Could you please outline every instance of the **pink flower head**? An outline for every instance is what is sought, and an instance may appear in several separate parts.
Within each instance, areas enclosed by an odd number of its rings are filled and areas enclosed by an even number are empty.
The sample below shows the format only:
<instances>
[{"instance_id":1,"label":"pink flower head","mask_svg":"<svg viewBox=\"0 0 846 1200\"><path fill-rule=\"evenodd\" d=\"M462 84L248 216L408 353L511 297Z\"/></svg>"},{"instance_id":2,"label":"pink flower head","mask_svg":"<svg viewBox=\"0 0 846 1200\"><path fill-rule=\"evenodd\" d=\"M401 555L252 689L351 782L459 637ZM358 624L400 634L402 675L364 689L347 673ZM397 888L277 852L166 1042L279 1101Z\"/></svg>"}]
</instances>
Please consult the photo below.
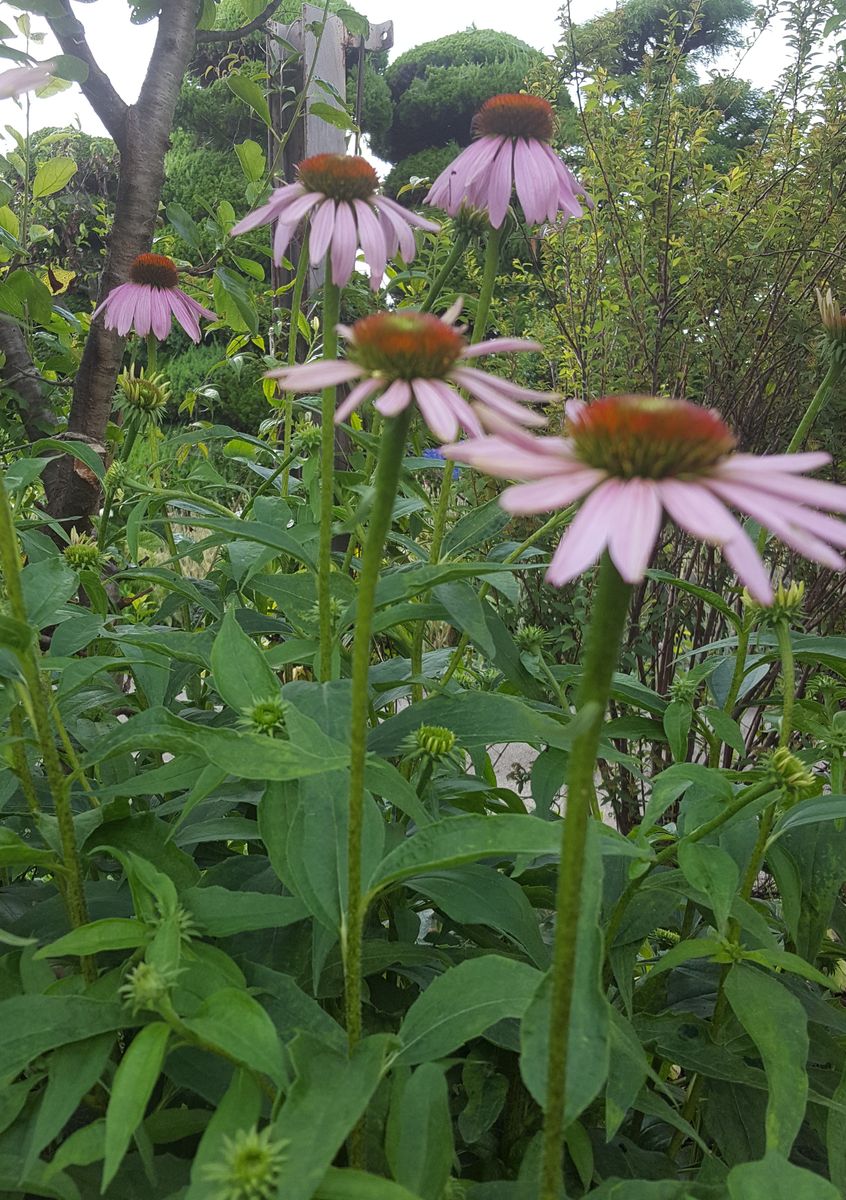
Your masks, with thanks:
<instances>
[{"instance_id":1,"label":"pink flower head","mask_svg":"<svg viewBox=\"0 0 846 1200\"><path fill-rule=\"evenodd\" d=\"M436 233L440 226L408 211L391 199L377 194L378 178L372 166L362 157L324 153L306 159L298 165L298 181L275 190L268 203L250 213L233 227L232 234L237 235L275 220L277 224L273 244L274 262L280 262L300 221L310 214L310 259L314 265L330 254L332 282L345 287L353 272L359 247L370 270L370 285L375 292L380 286L388 259L400 251L406 264L414 258L416 250L413 226Z\"/></svg>"},{"instance_id":2,"label":"pink flower head","mask_svg":"<svg viewBox=\"0 0 846 1200\"><path fill-rule=\"evenodd\" d=\"M485 102L473 120L473 132L478 136L436 179L424 201L443 209L454 218L463 204L486 210L493 228L501 227L515 188L526 219L531 224L582 215L580 195L592 206L581 185L552 149L550 143L554 129L554 114L551 104L538 97L520 94L503 94Z\"/></svg>"},{"instance_id":3,"label":"pink flower head","mask_svg":"<svg viewBox=\"0 0 846 1200\"><path fill-rule=\"evenodd\" d=\"M113 289L92 315L92 320L102 312L106 328L115 330L124 337L132 328L138 336L145 336L152 332L160 341L169 336L173 316L194 342L198 343L202 340L198 317L216 321L216 314L202 306L178 287L178 275L174 262L166 256L155 254L140 254L130 266L130 281Z\"/></svg>"},{"instance_id":4,"label":"pink flower head","mask_svg":"<svg viewBox=\"0 0 846 1200\"><path fill-rule=\"evenodd\" d=\"M0 99L16 97L24 92L42 87L52 78L55 70L55 64L51 61L30 66L22 66L0 73Z\"/></svg>"},{"instance_id":5,"label":"pink flower head","mask_svg":"<svg viewBox=\"0 0 846 1200\"><path fill-rule=\"evenodd\" d=\"M526 402L548 403L552 396L531 391L467 365L468 360L490 354L541 349L537 342L501 337L470 346L454 324L459 309L457 304L442 318L405 309L379 313L359 319L351 328L338 327L350 343L348 360L323 360L268 372L285 390L306 391L356 380L356 384L336 412L335 421L341 421L367 399L381 393L374 406L385 416L397 415L414 400L433 435L442 440L456 437L460 428L475 436L482 435L485 417L530 425L545 425L545 417L523 406ZM458 392L461 387L477 403L475 410Z\"/></svg>"},{"instance_id":6,"label":"pink flower head","mask_svg":"<svg viewBox=\"0 0 846 1200\"><path fill-rule=\"evenodd\" d=\"M606 548L622 577L629 583L640 582L648 565L666 513L672 521L699 540L722 547L724 555L756 601L769 606L773 598L769 578L756 548L728 506L751 517L804 557L841 571L846 563L833 547L846 548L846 524L817 509L846 513L846 487L804 477L803 472L821 467L830 460L826 453L758 456L734 453L735 437L716 412L683 401L626 395L603 398L568 415L568 438L538 439L517 431L443 447L442 454L496 476L528 481L506 489L501 499L504 509L515 514L539 513L585 500L553 556L545 579L560 587L592 565Z\"/></svg>"}]
</instances>

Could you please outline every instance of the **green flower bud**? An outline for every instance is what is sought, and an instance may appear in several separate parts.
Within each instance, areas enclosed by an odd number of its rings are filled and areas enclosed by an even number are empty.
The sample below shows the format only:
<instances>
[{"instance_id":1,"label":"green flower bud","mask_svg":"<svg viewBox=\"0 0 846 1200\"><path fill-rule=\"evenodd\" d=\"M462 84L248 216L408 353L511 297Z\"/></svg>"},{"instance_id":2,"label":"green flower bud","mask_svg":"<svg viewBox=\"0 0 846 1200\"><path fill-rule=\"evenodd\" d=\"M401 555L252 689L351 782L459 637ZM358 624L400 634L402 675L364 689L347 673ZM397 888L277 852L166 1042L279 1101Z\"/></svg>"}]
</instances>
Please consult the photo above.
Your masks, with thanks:
<instances>
[{"instance_id":1,"label":"green flower bud","mask_svg":"<svg viewBox=\"0 0 846 1200\"><path fill-rule=\"evenodd\" d=\"M171 400L171 389L167 378L161 374L147 375L144 368L137 369L134 363L129 370L122 372L117 381L118 387L122 394L121 408L134 411L150 419L158 420Z\"/></svg>"},{"instance_id":2,"label":"green flower bud","mask_svg":"<svg viewBox=\"0 0 846 1200\"><path fill-rule=\"evenodd\" d=\"M320 445L321 437L320 426L315 423L310 415L304 415L297 420L294 426L292 443L294 448L300 453L306 452Z\"/></svg>"},{"instance_id":3,"label":"green flower bud","mask_svg":"<svg viewBox=\"0 0 846 1200\"><path fill-rule=\"evenodd\" d=\"M239 724L261 734L271 735L275 730L283 727L287 705L279 696L268 699L257 701L251 706L242 710L242 716Z\"/></svg>"},{"instance_id":4,"label":"green flower bud","mask_svg":"<svg viewBox=\"0 0 846 1200\"><path fill-rule=\"evenodd\" d=\"M167 997L177 978L177 971L164 970L146 962L141 962L127 973L125 982L118 990L124 1002L128 1004L134 1014L143 1009L157 1009L160 1003Z\"/></svg>"},{"instance_id":5,"label":"green flower bud","mask_svg":"<svg viewBox=\"0 0 846 1200\"><path fill-rule=\"evenodd\" d=\"M814 776L802 762L786 748L779 748L770 755L767 761L767 769L774 783L781 788L785 799L789 805L794 804L816 789L817 782Z\"/></svg>"},{"instance_id":6,"label":"green flower bud","mask_svg":"<svg viewBox=\"0 0 846 1200\"><path fill-rule=\"evenodd\" d=\"M670 687L671 699L692 705L699 687L698 681L690 678L689 673L681 672L675 676Z\"/></svg>"},{"instance_id":7,"label":"green flower bud","mask_svg":"<svg viewBox=\"0 0 846 1200\"><path fill-rule=\"evenodd\" d=\"M752 598L745 588L742 594L742 602L756 623L768 627L774 627L779 621L785 621L790 625L795 625L801 622L805 591L805 584L801 581L793 581L787 587L780 581L774 590L774 600L771 606L762 606Z\"/></svg>"},{"instance_id":8,"label":"green flower bud","mask_svg":"<svg viewBox=\"0 0 846 1200\"><path fill-rule=\"evenodd\" d=\"M527 624L519 627L514 634L515 641L520 649L530 653L539 654L543 648L548 636L545 630L537 625Z\"/></svg>"},{"instance_id":9,"label":"green flower bud","mask_svg":"<svg viewBox=\"0 0 846 1200\"><path fill-rule=\"evenodd\" d=\"M279 1173L286 1156L284 1152L289 1141L273 1141L271 1128L267 1127L260 1132L255 1127L237 1132L233 1138L222 1137L222 1152L219 1160L202 1168L202 1175L209 1183L217 1185L208 1200L270 1200L276 1196Z\"/></svg>"},{"instance_id":10,"label":"green flower bud","mask_svg":"<svg viewBox=\"0 0 846 1200\"><path fill-rule=\"evenodd\" d=\"M75 529L72 529L69 543L63 549L63 555L69 566L76 570L99 570L102 564L102 557L95 541L87 534L79 535Z\"/></svg>"}]
</instances>

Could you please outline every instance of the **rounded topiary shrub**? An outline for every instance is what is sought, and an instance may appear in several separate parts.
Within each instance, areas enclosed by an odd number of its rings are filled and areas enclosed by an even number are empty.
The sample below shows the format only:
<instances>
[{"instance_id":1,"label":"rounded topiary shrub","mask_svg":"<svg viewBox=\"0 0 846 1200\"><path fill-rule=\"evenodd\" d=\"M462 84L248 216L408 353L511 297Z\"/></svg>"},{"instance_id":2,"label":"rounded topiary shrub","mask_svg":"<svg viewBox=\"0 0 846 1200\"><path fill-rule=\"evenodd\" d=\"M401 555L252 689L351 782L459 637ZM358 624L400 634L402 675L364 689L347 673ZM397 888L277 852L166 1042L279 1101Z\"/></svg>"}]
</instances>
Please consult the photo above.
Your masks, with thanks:
<instances>
[{"instance_id":1,"label":"rounded topiary shrub","mask_svg":"<svg viewBox=\"0 0 846 1200\"><path fill-rule=\"evenodd\" d=\"M241 431L256 433L262 421L268 416L270 409L262 388L262 377L266 366L257 355L243 354L227 361L221 346L209 341L196 346L188 346L161 366L173 388L173 417L189 392L197 392L205 388L213 389L219 395L199 395L194 414L199 419L209 419Z\"/></svg>"},{"instance_id":2,"label":"rounded topiary shrub","mask_svg":"<svg viewBox=\"0 0 846 1200\"><path fill-rule=\"evenodd\" d=\"M408 156L396 164L384 180L384 189L387 194L411 206L419 204L425 194L428 186L459 152L460 148L456 141L452 140L443 146L429 147ZM414 178L428 180L427 185L418 187L401 195L397 195Z\"/></svg>"}]
</instances>

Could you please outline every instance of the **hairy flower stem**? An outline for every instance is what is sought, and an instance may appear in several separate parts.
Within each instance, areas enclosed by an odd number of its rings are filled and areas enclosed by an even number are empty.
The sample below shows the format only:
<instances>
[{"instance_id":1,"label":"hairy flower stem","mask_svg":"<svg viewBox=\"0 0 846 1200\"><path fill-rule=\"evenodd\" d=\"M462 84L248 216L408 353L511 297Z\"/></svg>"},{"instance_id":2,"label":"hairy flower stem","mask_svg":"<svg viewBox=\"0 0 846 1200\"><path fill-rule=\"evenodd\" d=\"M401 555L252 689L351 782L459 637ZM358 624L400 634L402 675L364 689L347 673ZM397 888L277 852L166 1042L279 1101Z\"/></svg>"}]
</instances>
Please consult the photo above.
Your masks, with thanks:
<instances>
[{"instance_id":1,"label":"hairy flower stem","mask_svg":"<svg viewBox=\"0 0 846 1200\"><path fill-rule=\"evenodd\" d=\"M364 908L362 897L361 864L365 763L369 709L368 685L374 600L385 541L390 525L412 411L410 405L404 412L385 421L374 483L374 499L368 526L357 590L357 607L351 669L352 694L347 862L347 913L343 932L346 1026L350 1050L361 1038L361 957Z\"/></svg>"},{"instance_id":2,"label":"hairy flower stem","mask_svg":"<svg viewBox=\"0 0 846 1200\"><path fill-rule=\"evenodd\" d=\"M499 264L500 250L504 226L489 231L485 257L482 281L470 343L475 344L482 340L486 327ZM435 514L428 562L433 565L439 562L446 529L454 468L453 463L447 462L444 468L438 502ZM415 629L411 660L411 677L419 677L422 673L423 651L425 628L421 620ZM412 701L420 701L423 695L422 685L416 682L412 687ZM423 602L428 598L424 595L419 599Z\"/></svg>"},{"instance_id":3,"label":"hairy flower stem","mask_svg":"<svg viewBox=\"0 0 846 1200\"><path fill-rule=\"evenodd\" d=\"M64 774L55 741L49 715L48 684L41 674L38 647L33 637L28 647L19 653L18 660L28 695L25 706L39 743L44 769L53 799L62 851L65 879L63 892L70 924L73 929L88 922L81 861L78 853L67 779ZM29 625L22 587L18 544L12 511L2 476L0 476L0 570L4 579L11 616L23 625ZM86 978L91 976L91 960L84 960L82 966Z\"/></svg>"},{"instance_id":4,"label":"hairy flower stem","mask_svg":"<svg viewBox=\"0 0 846 1200\"><path fill-rule=\"evenodd\" d=\"M19 709L15 706L9 716L11 743L10 747L13 767L31 815L37 819L41 811L33 779L27 759L23 725Z\"/></svg>"},{"instance_id":5,"label":"hairy flower stem","mask_svg":"<svg viewBox=\"0 0 846 1200\"><path fill-rule=\"evenodd\" d=\"M318 565L318 601L320 642L318 675L321 682L330 680L332 668L332 629L330 573L331 559L332 523L334 501L335 409L336 389L334 385L323 389L321 409L320 492L319 550ZM331 280L331 260L327 253L323 294L323 333L324 359L331 360L337 359L338 347L337 327L340 305L340 290Z\"/></svg>"},{"instance_id":6,"label":"hairy flower stem","mask_svg":"<svg viewBox=\"0 0 846 1200\"><path fill-rule=\"evenodd\" d=\"M466 249L469 239L465 232L457 235L454 243L443 265L431 285L425 299L420 307L420 312L429 312L432 308L450 275Z\"/></svg>"},{"instance_id":7,"label":"hairy flower stem","mask_svg":"<svg viewBox=\"0 0 846 1200\"><path fill-rule=\"evenodd\" d=\"M287 366L294 366L296 362L297 345L299 334L299 319L309 262L309 235L307 227L300 250L291 299L289 332L287 354ZM288 392L285 398L283 442L283 458L285 462L282 478L282 496L287 497L289 493L291 447L294 404L293 393Z\"/></svg>"},{"instance_id":8,"label":"hairy flower stem","mask_svg":"<svg viewBox=\"0 0 846 1200\"><path fill-rule=\"evenodd\" d=\"M107 487L104 496L103 506L98 528L97 546L100 551L104 550L107 543L109 523L114 495L114 489ZM130 420L126 422L124 441L117 456L119 461L128 464L131 454L140 431L140 420L137 415Z\"/></svg>"},{"instance_id":9,"label":"hairy flower stem","mask_svg":"<svg viewBox=\"0 0 846 1200\"><path fill-rule=\"evenodd\" d=\"M581 909L583 870L590 815L595 796L594 779L600 735L626 622L632 587L623 581L606 552L603 557L594 594L593 615L588 633L577 707L585 722L573 743L567 778L567 793L556 901L556 919L552 969L552 989L549 1029L548 1077L543 1136L540 1200L558 1200L561 1190L567 1069L579 918Z\"/></svg>"}]
</instances>

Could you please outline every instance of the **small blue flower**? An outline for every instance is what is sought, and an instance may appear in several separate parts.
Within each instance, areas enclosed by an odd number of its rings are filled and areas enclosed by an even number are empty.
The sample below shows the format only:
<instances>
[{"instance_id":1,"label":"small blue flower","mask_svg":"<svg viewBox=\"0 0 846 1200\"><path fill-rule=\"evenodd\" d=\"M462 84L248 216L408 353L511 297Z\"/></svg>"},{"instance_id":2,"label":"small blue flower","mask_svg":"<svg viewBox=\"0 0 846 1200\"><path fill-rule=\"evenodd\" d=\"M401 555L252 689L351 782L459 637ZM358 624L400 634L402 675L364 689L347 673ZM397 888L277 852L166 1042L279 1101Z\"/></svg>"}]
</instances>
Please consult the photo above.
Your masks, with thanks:
<instances>
[{"instance_id":1,"label":"small blue flower","mask_svg":"<svg viewBox=\"0 0 846 1200\"><path fill-rule=\"evenodd\" d=\"M446 461L438 449L431 447L423 449L422 457L432 460L433 464L440 466L446 466ZM460 469L457 465L453 471L452 480L458 479L460 473Z\"/></svg>"}]
</instances>

